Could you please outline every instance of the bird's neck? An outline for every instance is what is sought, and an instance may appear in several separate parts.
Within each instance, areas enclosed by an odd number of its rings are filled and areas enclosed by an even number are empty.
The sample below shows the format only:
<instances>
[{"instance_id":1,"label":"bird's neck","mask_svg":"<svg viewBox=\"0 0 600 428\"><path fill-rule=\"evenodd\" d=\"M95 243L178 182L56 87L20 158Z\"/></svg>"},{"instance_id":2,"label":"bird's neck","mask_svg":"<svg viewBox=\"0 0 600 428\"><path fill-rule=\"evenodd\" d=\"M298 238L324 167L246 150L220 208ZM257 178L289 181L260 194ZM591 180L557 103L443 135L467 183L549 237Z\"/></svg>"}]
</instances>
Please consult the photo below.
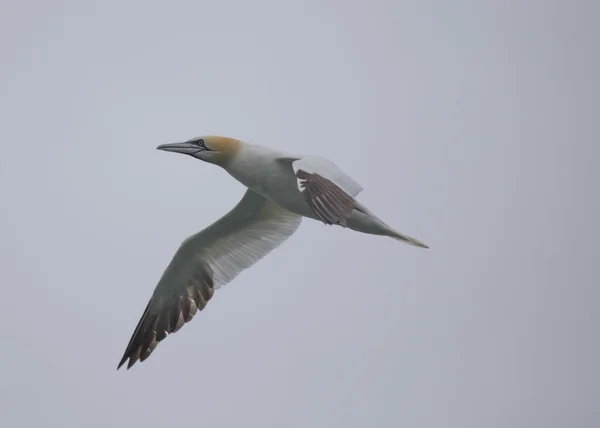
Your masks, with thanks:
<instances>
[{"instance_id":1,"label":"bird's neck","mask_svg":"<svg viewBox=\"0 0 600 428\"><path fill-rule=\"evenodd\" d=\"M244 185L249 188L257 191L266 185L267 179L279 166L277 159L286 155L275 150L262 146L251 144L245 144L228 163L222 166L231 176Z\"/></svg>"}]
</instances>

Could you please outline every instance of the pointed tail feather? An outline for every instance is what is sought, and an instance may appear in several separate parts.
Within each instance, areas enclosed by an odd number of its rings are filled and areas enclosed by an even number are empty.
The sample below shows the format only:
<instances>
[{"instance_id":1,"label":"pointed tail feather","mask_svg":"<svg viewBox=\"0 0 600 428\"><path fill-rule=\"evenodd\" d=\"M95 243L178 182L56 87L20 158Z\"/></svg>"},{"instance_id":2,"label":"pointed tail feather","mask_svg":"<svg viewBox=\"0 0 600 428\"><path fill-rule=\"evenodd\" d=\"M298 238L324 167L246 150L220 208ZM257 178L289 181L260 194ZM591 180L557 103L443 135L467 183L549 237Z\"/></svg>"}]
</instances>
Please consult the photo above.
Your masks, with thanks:
<instances>
[{"instance_id":1,"label":"pointed tail feather","mask_svg":"<svg viewBox=\"0 0 600 428\"><path fill-rule=\"evenodd\" d=\"M405 243L411 245L419 247L428 249L430 247L418 240L408 236L395 231L392 231L392 232L389 236L397 240Z\"/></svg>"}]
</instances>

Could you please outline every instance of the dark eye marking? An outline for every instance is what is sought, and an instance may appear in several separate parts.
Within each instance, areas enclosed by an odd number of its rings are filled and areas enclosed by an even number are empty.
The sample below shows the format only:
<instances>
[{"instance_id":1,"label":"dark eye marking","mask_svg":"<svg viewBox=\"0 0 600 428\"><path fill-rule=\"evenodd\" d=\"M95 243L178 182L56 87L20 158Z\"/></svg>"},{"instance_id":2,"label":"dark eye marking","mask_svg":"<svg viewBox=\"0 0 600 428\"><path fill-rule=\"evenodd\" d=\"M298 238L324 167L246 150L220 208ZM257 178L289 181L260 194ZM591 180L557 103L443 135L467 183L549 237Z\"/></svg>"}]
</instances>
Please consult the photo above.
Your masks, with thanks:
<instances>
[{"instance_id":1,"label":"dark eye marking","mask_svg":"<svg viewBox=\"0 0 600 428\"><path fill-rule=\"evenodd\" d=\"M198 147L198 150L195 152L197 153L201 151L210 151L210 150L205 144L205 140L201 138L195 140L193 139L188 140L187 143L194 146Z\"/></svg>"}]
</instances>

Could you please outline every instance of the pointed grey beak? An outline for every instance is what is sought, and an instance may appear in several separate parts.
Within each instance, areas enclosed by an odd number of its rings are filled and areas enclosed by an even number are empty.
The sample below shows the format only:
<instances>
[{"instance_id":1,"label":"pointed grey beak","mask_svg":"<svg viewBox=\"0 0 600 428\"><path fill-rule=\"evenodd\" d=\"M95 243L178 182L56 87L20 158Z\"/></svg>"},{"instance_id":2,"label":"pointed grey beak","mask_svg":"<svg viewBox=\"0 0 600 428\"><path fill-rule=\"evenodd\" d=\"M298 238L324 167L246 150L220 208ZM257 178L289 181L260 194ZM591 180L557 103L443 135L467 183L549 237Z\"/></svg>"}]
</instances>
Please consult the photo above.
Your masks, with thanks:
<instances>
[{"instance_id":1,"label":"pointed grey beak","mask_svg":"<svg viewBox=\"0 0 600 428\"><path fill-rule=\"evenodd\" d=\"M182 154L193 155L206 149L201 146L195 144L187 142L182 143L177 143L163 144L158 146L156 150L161 150L171 152L181 153Z\"/></svg>"}]
</instances>

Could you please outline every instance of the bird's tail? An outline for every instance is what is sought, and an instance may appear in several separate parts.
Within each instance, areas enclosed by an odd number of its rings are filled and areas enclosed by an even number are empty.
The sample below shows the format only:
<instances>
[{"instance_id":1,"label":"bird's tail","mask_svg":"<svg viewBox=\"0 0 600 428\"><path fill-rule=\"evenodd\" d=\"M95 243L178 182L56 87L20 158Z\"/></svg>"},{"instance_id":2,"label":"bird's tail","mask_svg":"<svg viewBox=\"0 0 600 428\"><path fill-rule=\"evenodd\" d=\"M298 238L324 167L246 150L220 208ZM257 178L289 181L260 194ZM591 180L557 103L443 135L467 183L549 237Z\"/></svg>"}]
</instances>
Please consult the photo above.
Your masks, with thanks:
<instances>
[{"instance_id":1,"label":"bird's tail","mask_svg":"<svg viewBox=\"0 0 600 428\"><path fill-rule=\"evenodd\" d=\"M357 202L357 212L356 216L358 221L354 224L348 224L349 227L358 231L380 235L388 236L398 241L421 248L428 248L430 247L418 240L407 235L399 233L379 218L367 208L363 205Z\"/></svg>"},{"instance_id":2,"label":"bird's tail","mask_svg":"<svg viewBox=\"0 0 600 428\"><path fill-rule=\"evenodd\" d=\"M390 233L388 236L401 242L403 242L407 244L419 247L428 249L430 247L418 240L409 236L400 233L392 229L390 229Z\"/></svg>"}]
</instances>

